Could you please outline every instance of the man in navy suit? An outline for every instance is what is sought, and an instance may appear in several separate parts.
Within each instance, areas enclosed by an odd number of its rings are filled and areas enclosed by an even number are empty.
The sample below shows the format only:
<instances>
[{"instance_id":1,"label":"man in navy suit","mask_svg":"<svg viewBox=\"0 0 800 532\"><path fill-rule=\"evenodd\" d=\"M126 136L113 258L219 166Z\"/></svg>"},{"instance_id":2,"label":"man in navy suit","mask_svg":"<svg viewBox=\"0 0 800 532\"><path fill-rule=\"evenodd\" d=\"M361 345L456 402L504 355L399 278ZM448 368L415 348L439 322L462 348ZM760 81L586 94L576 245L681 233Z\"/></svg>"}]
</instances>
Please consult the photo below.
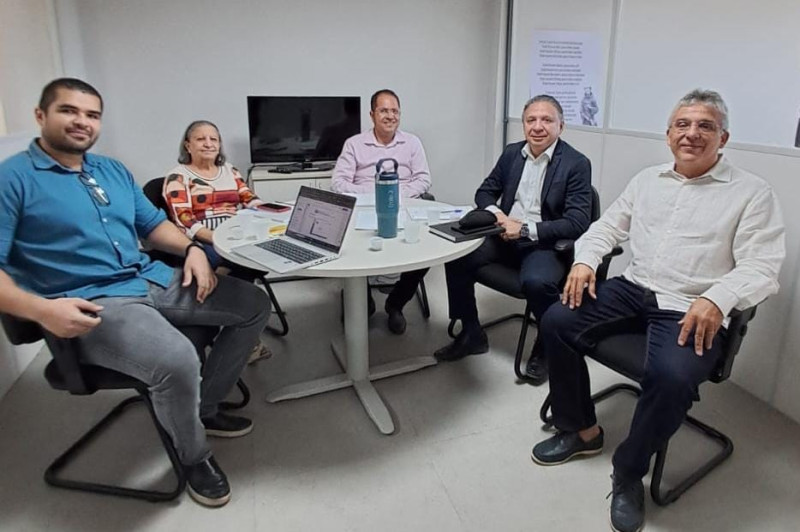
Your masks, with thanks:
<instances>
[{"instance_id":1,"label":"man in navy suit","mask_svg":"<svg viewBox=\"0 0 800 532\"><path fill-rule=\"evenodd\" d=\"M446 265L450 319L462 320L462 331L453 342L435 353L437 359L447 361L460 359L468 355L488 352L488 339L480 325L474 292L475 272L486 264L500 262L519 267L522 286L537 322L548 307L559 299L559 285L570 267L554 249L556 241L562 239L577 239L590 225L592 197L590 160L559 138L564 126L562 107L556 99L547 95L539 95L529 100L524 107L522 117L525 141L508 145L494 168L478 189L475 196L476 206L493 212L505 232L498 236L489 237L475 252ZM547 379L546 357L541 356L537 343L525 370L538 385Z\"/></svg>"}]
</instances>

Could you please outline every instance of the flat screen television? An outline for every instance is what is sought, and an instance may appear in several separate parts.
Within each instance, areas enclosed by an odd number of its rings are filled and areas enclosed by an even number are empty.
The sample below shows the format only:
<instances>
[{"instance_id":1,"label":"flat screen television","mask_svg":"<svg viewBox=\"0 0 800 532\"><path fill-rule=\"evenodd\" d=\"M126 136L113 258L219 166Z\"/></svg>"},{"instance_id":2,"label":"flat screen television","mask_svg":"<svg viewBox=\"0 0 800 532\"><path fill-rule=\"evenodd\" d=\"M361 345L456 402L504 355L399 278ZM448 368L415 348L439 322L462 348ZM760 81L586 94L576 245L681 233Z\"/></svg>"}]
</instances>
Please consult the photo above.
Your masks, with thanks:
<instances>
[{"instance_id":1,"label":"flat screen television","mask_svg":"<svg viewBox=\"0 0 800 532\"><path fill-rule=\"evenodd\" d=\"M319 161L335 161L340 154L346 139L360 132L360 97L341 96L310 97L306 96L247 96L251 162L255 164L284 163L297 163L306 168Z\"/></svg>"}]
</instances>

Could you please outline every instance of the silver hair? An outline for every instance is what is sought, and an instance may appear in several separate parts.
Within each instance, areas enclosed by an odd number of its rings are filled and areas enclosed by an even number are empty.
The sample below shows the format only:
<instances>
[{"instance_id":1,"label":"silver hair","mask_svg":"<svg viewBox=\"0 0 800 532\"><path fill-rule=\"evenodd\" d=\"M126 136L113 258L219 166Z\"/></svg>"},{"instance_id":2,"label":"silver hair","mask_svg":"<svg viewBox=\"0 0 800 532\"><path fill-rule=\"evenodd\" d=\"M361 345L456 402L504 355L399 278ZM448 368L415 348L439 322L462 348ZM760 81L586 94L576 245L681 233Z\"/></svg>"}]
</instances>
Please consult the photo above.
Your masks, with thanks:
<instances>
[{"instance_id":1,"label":"silver hair","mask_svg":"<svg viewBox=\"0 0 800 532\"><path fill-rule=\"evenodd\" d=\"M189 124L180 143L178 162L182 164L190 164L192 159L185 145L194 129L201 126L207 125L212 127L217 131L217 135L219 139L219 152L215 160L215 166L221 166L226 162L226 157L224 152L222 138L218 127L212 122L205 120L198 120Z\"/></svg>"},{"instance_id":2,"label":"silver hair","mask_svg":"<svg viewBox=\"0 0 800 532\"><path fill-rule=\"evenodd\" d=\"M697 88L691 91L681 98L671 113L668 125L668 129L675 114L680 108L699 104L715 109L719 115L721 128L725 132L729 131L728 108L721 95L716 91Z\"/></svg>"},{"instance_id":3,"label":"silver hair","mask_svg":"<svg viewBox=\"0 0 800 532\"><path fill-rule=\"evenodd\" d=\"M557 111L560 123L564 121L563 114L563 110L561 105L556 98L546 94L541 94L533 97L528 100L524 105L522 115L524 120L524 114L528 107L534 103L539 102L546 102L552 105Z\"/></svg>"}]
</instances>

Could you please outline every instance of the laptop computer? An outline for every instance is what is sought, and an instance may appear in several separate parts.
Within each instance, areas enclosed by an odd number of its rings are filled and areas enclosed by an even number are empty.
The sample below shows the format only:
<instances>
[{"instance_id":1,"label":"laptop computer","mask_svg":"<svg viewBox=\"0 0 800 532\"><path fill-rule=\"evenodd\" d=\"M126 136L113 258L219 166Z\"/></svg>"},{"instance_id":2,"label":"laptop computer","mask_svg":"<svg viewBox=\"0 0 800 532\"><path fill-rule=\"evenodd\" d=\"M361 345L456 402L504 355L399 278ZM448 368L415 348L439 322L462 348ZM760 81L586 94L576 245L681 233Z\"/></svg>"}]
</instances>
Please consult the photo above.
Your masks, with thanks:
<instances>
[{"instance_id":1,"label":"laptop computer","mask_svg":"<svg viewBox=\"0 0 800 532\"><path fill-rule=\"evenodd\" d=\"M284 273L317 265L338 258L340 251L356 202L354 197L314 188L302 186L299 192L285 234L258 242L232 248L231 251L278 273Z\"/></svg>"}]
</instances>

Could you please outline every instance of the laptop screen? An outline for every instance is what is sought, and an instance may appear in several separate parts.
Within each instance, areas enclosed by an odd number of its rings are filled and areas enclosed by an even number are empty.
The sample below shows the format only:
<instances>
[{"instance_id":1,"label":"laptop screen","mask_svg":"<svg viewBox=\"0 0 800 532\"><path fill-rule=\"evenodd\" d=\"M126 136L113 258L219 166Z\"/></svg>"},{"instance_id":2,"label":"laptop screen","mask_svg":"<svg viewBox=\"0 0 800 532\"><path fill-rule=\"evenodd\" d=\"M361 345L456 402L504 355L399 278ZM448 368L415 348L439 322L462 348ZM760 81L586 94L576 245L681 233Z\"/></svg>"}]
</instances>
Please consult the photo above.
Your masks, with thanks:
<instances>
[{"instance_id":1,"label":"laptop screen","mask_svg":"<svg viewBox=\"0 0 800 532\"><path fill-rule=\"evenodd\" d=\"M319 189L302 186L300 190L286 231L287 235L313 245L338 253L342 245L349 221L355 206L356 198Z\"/></svg>"}]
</instances>

